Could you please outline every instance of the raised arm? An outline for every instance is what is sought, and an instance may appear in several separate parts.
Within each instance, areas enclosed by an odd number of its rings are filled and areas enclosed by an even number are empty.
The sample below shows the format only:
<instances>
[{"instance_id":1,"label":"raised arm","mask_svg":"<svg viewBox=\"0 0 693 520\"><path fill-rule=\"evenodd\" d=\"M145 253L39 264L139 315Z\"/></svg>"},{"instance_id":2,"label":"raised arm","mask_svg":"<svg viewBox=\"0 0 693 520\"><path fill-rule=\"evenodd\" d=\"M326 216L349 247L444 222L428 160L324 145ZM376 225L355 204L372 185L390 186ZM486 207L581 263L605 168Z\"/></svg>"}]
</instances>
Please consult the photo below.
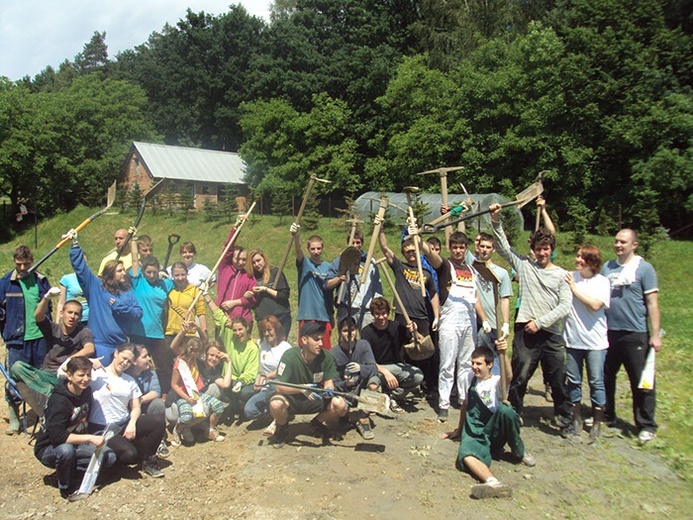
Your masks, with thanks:
<instances>
[{"instance_id":1,"label":"raised arm","mask_svg":"<svg viewBox=\"0 0 693 520\"><path fill-rule=\"evenodd\" d=\"M394 258L394 253L388 246L387 238L384 231L384 229L381 225L379 232L378 239L380 248L384 255L388 264L392 266Z\"/></svg>"}]
</instances>

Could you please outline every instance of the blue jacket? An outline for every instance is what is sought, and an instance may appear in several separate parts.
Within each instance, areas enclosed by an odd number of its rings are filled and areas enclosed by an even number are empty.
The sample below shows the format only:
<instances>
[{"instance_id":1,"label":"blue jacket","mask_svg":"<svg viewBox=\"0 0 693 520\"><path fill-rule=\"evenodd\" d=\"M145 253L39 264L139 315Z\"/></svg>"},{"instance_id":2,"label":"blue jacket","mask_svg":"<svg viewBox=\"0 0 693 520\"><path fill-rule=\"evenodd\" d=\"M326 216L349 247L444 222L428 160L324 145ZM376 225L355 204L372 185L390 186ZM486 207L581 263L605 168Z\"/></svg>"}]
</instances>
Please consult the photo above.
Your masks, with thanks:
<instances>
[{"instance_id":1,"label":"blue jacket","mask_svg":"<svg viewBox=\"0 0 693 520\"><path fill-rule=\"evenodd\" d=\"M24 342L25 324L25 307L23 291L20 285L16 270L14 269L0 279L0 328L2 331L2 337L7 345L22 345ZM39 298L43 298L50 288L50 283L45 275L35 272L28 276L36 276L39 290ZM51 319L51 303L49 302L46 317Z\"/></svg>"},{"instance_id":2,"label":"blue jacket","mask_svg":"<svg viewBox=\"0 0 693 520\"><path fill-rule=\"evenodd\" d=\"M114 348L128 341L128 335L131 331L133 323L142 319L143 312L132 291L122 292L116 295L109 292L104 288L100 279L92 273L85 260L81 247L73 246L70 251L70 260L90 307L90 314L89 327L93 334L95 346L105 346Z\"/></svg>"}]
</instances>

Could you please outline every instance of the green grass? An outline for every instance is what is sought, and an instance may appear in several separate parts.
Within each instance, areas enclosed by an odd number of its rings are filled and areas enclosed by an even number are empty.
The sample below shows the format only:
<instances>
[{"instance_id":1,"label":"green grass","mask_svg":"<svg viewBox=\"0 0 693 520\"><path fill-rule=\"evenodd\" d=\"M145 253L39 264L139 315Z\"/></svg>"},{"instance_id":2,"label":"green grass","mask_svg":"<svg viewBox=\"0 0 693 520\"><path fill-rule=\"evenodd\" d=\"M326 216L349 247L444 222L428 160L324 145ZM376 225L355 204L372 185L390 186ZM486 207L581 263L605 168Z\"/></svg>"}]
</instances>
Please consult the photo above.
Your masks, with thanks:
<instances>
[{"instance_id":1,"label":"green grass","mask_svg":"<svg viewBox=\"0 0 693 520\"><path fill-rule=\"evenodd\" d=\"M688 293L693 286L691 273L687 259L693 255L693 242L663 241L654 247L648 259L654 265L659 277L662 326L666 331L663 348L657 359L658 408L659 433L651 448L659 451L683 478L693 479L693 437L690 433L693 422L693 370L687 360L692 352L693 323ZM154 239L156 256L161 260L165 257L169 232L181 235L181 241L192 240L198 249L198 261L211 267L216 263L228 233L229 225L225 223L205 223L199 218L184 219L147 213L140 227L140 234L148 234ZM12 253L15 246L21 243L31 246L37 260L58 242L62 233L77 225L92 213L92 209L80 207L71 212L43 222L38 226L38 247L34 247L34 230L30 230L9 243L0 245L0 265L4 271L12 269ZM242 231L238 244L248 248L259 247L267 252L273 264L279 263L289 237L290 218L279 219L275 217L252 217ZM112 235L117 228L127 228L134 221L134 214L119 214L114 212L103 216L80 232L80 243L89 257L89 264L94 268L113 246ZM345 245L346 224L340 219L321 219L317 233L325 240L324 260L330 261L338 255ZM71 272L67 245L47 261L40 270L55 284L62 275ZM557 264L569 269L573 267L573 250L567 235L559 233ZM284 271L292 291L292 308L296 312L296 273L293 250ZM612 238L591 236L590 241L600 247L606 260L613 258ZM399 231L392 230L387 232L391 247L397 251L399 243ZM628 397L618 404L623 416L629 418L630 402ZM527 250L525 232L518 249ZM293 327L289 340L295 344L297 332ZM171 256L171 261L179 259L177 246ZM303 239L314 232L303 230ZM386 297L392 296L390 290L385 287ZM382 256L376 246L376 257ZM623 372L619 380L626 380Z\"/></svg>"}]
</instances>

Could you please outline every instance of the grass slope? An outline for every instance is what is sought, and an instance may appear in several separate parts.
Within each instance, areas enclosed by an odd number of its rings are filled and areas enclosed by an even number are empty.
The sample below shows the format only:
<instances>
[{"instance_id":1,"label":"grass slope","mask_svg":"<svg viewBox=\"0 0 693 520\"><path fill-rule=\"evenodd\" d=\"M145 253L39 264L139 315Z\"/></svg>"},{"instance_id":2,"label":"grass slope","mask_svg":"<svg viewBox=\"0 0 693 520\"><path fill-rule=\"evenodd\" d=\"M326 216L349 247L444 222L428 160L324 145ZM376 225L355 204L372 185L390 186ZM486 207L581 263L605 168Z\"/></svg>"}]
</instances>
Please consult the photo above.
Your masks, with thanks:
<instances>
[{"instance_id":1,"label":"grass slope","mask_svg":"<svg viewBox=\"0 0 693 520\"><path fill-rule=\"evenodd\" d=\"M687 360L692 350L693 322L688 301L692 275L685 259L693 255L693 243L668 241L657 244L649 258L659 276L662 325L666 332L664 347L657 360L659 437L647 449L658 450L667 458L678 473L689 480L693 477L693 439L691 435L693 403L692 369ZM199 262L211 267L216 263L230 226L226 223L207 223L197 218L187 219L147 213L141 224L139 234L149 234L155 241L155 253L161 261L165 257L169 232L181 235L182 241L191 240L197 246ZM80 207L70 213L42 222L38 228L38 246L34 248L34 231L30 230L11 242L0 246L0 265L6 270L12 269L12 252L15 246L22 243L30 246L38 259L55 245L66 230L77 225L92 213L92 209ZM289 237L290 218L265 217L251 218L244 228L238 243L247 248L259 247L267 252L273 264L279 263ZM113 247L112 236L116 228L127 227L134 221L134 214L110 212L88 226L80 235L80 243L90 258L89 264L95 269L103 256ZM317 233L325 240L324 260L330 261L340 253L345 244L346 224L339 219L321 219ZM71 272L66 246L47 261L40 270L55 284L63 274ZM556 263L568 269L573 268L573 252L567 236L558 234L559 253ZM296 308L296 272L293 250L284 270L292 291L292 307ZM589 240L601 248L606 260L613 258L612 238L592 236ZM629 390L622 384L619 407L620 415L631 422ZM393 229L387 232L392 250L398 250L399 232ZM296 331L294 326L289 339L295 345ZM178 259L177 246L171 256L171 262ZM314 233L303 230L303 239ZM627 380L622 370L619 381ZM385 287L386 297L392 296L389 289ZM376 247L376 257L382 256Z\"/></svg>"}]
</instances>

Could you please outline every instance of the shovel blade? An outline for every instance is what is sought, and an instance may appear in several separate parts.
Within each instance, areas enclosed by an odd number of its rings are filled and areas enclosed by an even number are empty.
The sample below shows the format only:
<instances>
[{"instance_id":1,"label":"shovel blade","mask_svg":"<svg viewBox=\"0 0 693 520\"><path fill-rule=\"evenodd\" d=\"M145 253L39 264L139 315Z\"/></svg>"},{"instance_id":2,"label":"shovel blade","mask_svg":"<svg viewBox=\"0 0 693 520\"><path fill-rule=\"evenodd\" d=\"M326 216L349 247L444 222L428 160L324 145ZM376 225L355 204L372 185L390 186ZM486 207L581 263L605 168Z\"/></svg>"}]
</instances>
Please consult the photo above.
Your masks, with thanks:
<instances>
[{"instance_id":1,"label":"shovel blade","mask_svg":"<svg viewBox=\"0 0 693 520\"><path fill-rule=\"evenodd\" d=\"M516 201L520 201L517 208L521 208L529 202L537 197L543 193L543 184L540 182L534 182L528 187L520 193L516 195Z\"/></svg>"},{"instance_id":2,"label":"shovel blade","mask_svg":"<svg viewBox=\"0 0 693 520\"><path fill-rule=\"evenodd\" d=\"M408 343L410 344L405 345L405 349L408 356L413 360L422 360L430 358L435 352L435 346L430 336L425 336L421 341Z\"/></svg>"},{"instance_id":3,"label":"shovel blade","mask_svg":"<svg viewBox=\"0 0 693 520\"><path fill-rule=\"evenodd\" d=\"M369 412L372 412L382 414L388 414L390 410L390 397L386 394L366 389L362 389L357 397L357 409Z\"/></svg>"}]
</instances>

